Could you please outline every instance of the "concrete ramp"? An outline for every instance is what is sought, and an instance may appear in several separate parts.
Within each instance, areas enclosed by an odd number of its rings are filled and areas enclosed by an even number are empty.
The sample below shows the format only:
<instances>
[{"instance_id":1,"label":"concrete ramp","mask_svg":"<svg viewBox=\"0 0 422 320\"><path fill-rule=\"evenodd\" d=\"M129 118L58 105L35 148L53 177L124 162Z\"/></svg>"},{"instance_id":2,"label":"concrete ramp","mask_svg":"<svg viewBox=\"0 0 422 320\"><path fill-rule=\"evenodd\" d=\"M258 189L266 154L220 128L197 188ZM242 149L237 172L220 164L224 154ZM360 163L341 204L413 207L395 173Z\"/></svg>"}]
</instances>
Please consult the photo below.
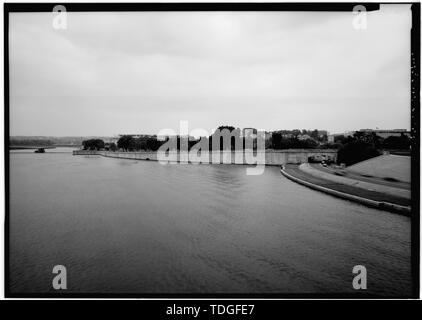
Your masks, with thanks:
<instances>
[{"instance_id":1,"label":"concrete ramp","mask_svg":"<svg viewBox=\"0 0 422 320\"><path fill-rule=\"evenodd\" d=\"M382 193L391 196L398 196L405 199L411 199L411 194L410 190L407 190L385 185L382 185L368 182L354 179L329 173L325 171L315 169L308 163L304 163L299 166L299 169L308 174L315 177L336 183L362 189L363 190L372 191Z\"/></svg>"},{"instance_id":2,"label":"concrete ramp","mask_svg":"<svg viewBox=\"0 0 422 320\"><path fill-rule=\"evenodd\" d=\"M411 158L407 156L389 155L382 155L377 157L363 161L354 165L347 167L347 171L349 171L357 174L364 175L381 178L383 179L387 178L391 178L399 181L406 182L410 183L411 179Z\"/></svg>"}]
</instances>

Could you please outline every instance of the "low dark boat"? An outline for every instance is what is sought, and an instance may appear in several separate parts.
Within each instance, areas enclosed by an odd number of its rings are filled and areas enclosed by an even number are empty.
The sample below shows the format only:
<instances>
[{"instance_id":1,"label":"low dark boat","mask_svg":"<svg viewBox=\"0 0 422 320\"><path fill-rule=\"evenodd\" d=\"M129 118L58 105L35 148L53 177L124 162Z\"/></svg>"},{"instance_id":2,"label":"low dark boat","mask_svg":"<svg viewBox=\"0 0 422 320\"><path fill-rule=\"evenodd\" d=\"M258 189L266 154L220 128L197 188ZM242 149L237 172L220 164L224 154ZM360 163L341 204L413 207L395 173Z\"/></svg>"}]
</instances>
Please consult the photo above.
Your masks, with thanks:
<instances>
[{"instance_id":1,"label":"low dark boat","mask_svg":"<svg viewBox=\"0 0 422 320\"><path fill-rule=\"evenodd\" d=\"M37 148L39 149L35 150L35 153L45 153L45 149L43 148Z\"/></svg>"}]
</instances>

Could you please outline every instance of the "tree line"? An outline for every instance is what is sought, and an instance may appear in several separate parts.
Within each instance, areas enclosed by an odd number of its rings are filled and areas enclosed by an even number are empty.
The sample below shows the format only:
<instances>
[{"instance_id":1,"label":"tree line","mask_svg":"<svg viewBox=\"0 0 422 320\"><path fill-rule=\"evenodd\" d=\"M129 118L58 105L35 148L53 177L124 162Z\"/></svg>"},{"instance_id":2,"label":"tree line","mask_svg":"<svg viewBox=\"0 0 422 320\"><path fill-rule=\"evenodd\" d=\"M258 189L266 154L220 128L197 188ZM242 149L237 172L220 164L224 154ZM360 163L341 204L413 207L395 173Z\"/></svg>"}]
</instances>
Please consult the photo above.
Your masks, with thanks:
<instances>
[{"instance_id":1,"label":"tree line","mask_svg":"<svg viewBox=\"0 0 422 320\"><path fill-rule=\"evenodd\" d=\"M49 146L53 145L53 142L51 140L41 139L11 139L10 141L10 145L13 146Z\"/></svg>"},{"instance_id":2,"label":"tree line","mask_svg":"<svg viewBox=\"0 0 422 320\"><path fill-rule=\"evenodd\" d=\"M327 131L307 130L283 130L272 132L269 136L266 132L265 143L265 149L315 148L321 147L321 143L327 142ZM219 139L220 150L223 150L224 148L233 150L246 148L246 140L241 129L228 125L223 125L218 127L214 133L207 137L194 138L190 136L188 141L181 141L186 138L178 136L171 138L176 139L176 147L178 151L182 148L182 143L186 143L189 150L200 141L203 143L208 144L209 150L213 150L215 139ZM113 151L120 149L124 151L156 151L162 145L168 141L169 137L161 141L155 136L135 137L131 135L123 135L117 140L117 145L111 144L105 144L99 141L101 139L92 139L83 141L83 146L85 150L90 150L109 149ZM227 132L230 136L230 142L228 146L224 146L224 136ZM258 130L250 128L249 131L256 135ZM252 144L252 148L256 149L257 143L255 139Z\"/></svg>"},{"instance_id":3,"label":"tree line","mask_svg":"<svg viewBox=\"0 0 422 320\"><path fill-rule=\"evenodd\" d=\"M411 141L409 137L403 134L399 136L390 136L385 139L379 136L374 132L370 133L362 132L356 132L351 136L338 136L334 141L334 145L338 150L338 163L344 163L348 166L377 156L382 154L382 150L410 150L411 145Z\"/></svg>"},{"instance_id":4,"label":"tree line","mask_svg":"<svg viewBox=\"0 0 422 320\"><path fill-rule=\"evenodd\" d=\"M265 148L278 150L289 149L308 149L317 148L338 149L338 163L343 163L349 165L380 155L383 150L410 150L411 141L409 137L403 134L400 136L391 136L384 139L373 132L363 132L359 131L350 136L344 136L340 135L335 138L334 143L328 143L327 131L316 130L285 130L275 131L270 134L266 133L265 142ZM100 139L91 139L83 141L83 150L107 150L114 151L118 150L129 151L156 151L165 143L170 139L170 137L163 139L158 139L157 136L151 136L135 137L131 135L123 135L118 139L117 144L113 143L105 143ZM201 141L203 143L208 144L209 150L213 150L215 146L213 142L215 139L219 139L220 151L224 148L232 150L239 149L244 149L246 145L244 134L239 128L225 125L219 127L214 133L207 137L202 137L197 139L190 137L188 139L178 136L171 138L176 140L175 146L178 150L187 145L189 151L196 144ZM229 144L223 145L224 138L221 132L229 135ZM250 129L254 135L258 132L254 129ZM254 140L253 148L256 149L256 140Z\"/></svg>"}]
</instances>

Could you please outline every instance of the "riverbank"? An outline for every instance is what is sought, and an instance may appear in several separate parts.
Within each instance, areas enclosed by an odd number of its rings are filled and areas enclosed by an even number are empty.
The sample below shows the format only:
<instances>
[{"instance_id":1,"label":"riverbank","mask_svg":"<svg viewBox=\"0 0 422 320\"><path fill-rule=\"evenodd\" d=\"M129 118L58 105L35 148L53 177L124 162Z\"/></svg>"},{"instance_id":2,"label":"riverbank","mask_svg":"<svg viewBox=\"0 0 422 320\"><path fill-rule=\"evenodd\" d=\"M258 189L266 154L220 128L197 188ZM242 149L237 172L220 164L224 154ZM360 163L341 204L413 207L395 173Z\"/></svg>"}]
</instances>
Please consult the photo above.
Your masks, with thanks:
<instances>
[{"instance_id":1,"label":"riverbank","mask_svg":"<svg viewBox=\"0 0 422 320\"><path fill-rule=\"evenodd\" d=\"M190 152L179 152L173 151L168 153L168 162L187 163L215 163L228 164L251 165L262 164L279 166L288 163L293 163L298 164L308 162L309 157L324 156L335 161L337 154L337 150L327 149L296 149L276 150L266 149L268 150L255 152L251 150L244 150L243 152L237 153L231 151L209 152L204 152L201 158L201 153L192 155ZM106 157L137 160L145 160L158 161L157 152L152 151L122 152L79 150L75 150L72 155L100 155Z\"/></svg>"},{"instance_id":2,"label":"riverbank","mask_svg":"<svg viewBox=\"0 0 422 320\"><path fill-rule=\"evenodd\" d=\"M410 202L411 197L410 184L407 189L400 182L392 182L380 180L354 174L355 175L350 175L347 169L340 172L343 175L338 175L338 171L334 170L330 170L318 164L312 164L306 163L299 166L300 170L314 177L340 184L359 188L360 189L371 191L375 191L390 197L396 197L406 199Z\"/></svg>"},{"instance_id":3,"label":"riverbank","mask_svg":"<svg viewBox=\"0 0 422 320\"><path fill-rule=\"evenodd\" d=\"M19 150L36 149L42 148L45 149L54 149L57 147L55 146L9 146L9 150Z\"/></svg>"},{"instance_id":4,"label":"riverbank","mask_svg":"<svg viewBox=\"0 0 422 320\"><path fill-rule=\"evenodd\" d=\"M312 175L308 172L303 170L297 165L288 164L281 169L281 173L289 179L313 189L319 191L344 199L359 203L369 207L380 209L409 216L411 214L410 199L402 196L393 195L377 190L373 190L365 189L361 181L355 181L358 186L324 178L322 176Z\"/></svg>"}]
</instances>

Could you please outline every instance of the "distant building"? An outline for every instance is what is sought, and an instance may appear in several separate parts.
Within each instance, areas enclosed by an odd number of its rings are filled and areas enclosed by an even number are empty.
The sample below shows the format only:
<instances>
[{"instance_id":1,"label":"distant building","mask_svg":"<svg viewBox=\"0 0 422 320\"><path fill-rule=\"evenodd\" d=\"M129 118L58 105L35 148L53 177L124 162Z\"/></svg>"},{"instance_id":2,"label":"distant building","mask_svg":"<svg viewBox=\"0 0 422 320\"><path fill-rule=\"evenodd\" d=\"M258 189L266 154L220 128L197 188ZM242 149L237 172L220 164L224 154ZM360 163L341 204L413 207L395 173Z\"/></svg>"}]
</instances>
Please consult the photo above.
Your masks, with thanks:
<instances>
[{"instance_id":1,"label":"distant building","mask_svg":"<svg viewBox=\"0 0 422 320\"><path fill-rule=\"evenodd\" d=\"M257 129L253 128L243 128L241 132L241 137L250 138L256 138L257 136Z\"/></svg>"},{"instance_id":2,"label":"distant building","mask_svg":"<svg viewBox=\"0 0 422 320\"><path fill-rule=\"evenodd\" d=\"M386 138L390 136L400 136L403 134L409 137L411 136L411 132L405 129L361 129L357 131L350 131L342 133L332 134L328 135L328 142L333 143L334 143L336 137L341 136L347 137L352 135L357 132L370 133L374 133L378 136L385 139Z\"/></svg>"},{"instance_id":3,"label":"distant building","mask_svg":"<svg viewBox=\"0 0 422 320\"><path fill-rule=\"evenodd\" d=\"M105 143L110 145L112 143L118 144L117 143L119 139L119 137L110 137L105 139L104 140Z\"/></svg>"},{"instance_id":4,"label":"distant building","mask_svg":"<svg viewBox=\"0 0 422 320\"><path fill-rule=\"evenodd\" d=\"M375 129L377 130L369 129L360 129L359 132L370 133L374 133L378 136L385 139L386 138L390 136L398 136L405 135L409 137L411 136L411 133L405 129L399 129L383 130Z\"/></svg>"},{"instance_id":5,"label":"distant building","mask_svg":"<svg viewBox=\"0 0 422 320\"><path fill-rule=\"evenodd\" d=\"M350 136L354 136L352 135L357 131L348 131L343 133L329 134L327 137L329 143L334 143L336 137L342 136L346 137Z\"/></svg>"},{"instance_id":6,"label":"distant building","mask_svg":"<svg viewBox=\"0 0 422 320\"><path fill-rule=\"evenodd\" d=\"M137 139L140 138L156 138L156 135L140 134L119 134L118 136L119 138L123 136L132 136L132 137Z\"/></svg>"},{"instance_id":7,"label":"distant building","mask_svg":"<svg viewBox=\"0 0 422 320\"><path fill-rule=\"evenodd\" d=\"M312 137L307 134L302 134L304 135L298 135L297 138L299 140L314 140Z\"/></svg>"}]
</instances>

